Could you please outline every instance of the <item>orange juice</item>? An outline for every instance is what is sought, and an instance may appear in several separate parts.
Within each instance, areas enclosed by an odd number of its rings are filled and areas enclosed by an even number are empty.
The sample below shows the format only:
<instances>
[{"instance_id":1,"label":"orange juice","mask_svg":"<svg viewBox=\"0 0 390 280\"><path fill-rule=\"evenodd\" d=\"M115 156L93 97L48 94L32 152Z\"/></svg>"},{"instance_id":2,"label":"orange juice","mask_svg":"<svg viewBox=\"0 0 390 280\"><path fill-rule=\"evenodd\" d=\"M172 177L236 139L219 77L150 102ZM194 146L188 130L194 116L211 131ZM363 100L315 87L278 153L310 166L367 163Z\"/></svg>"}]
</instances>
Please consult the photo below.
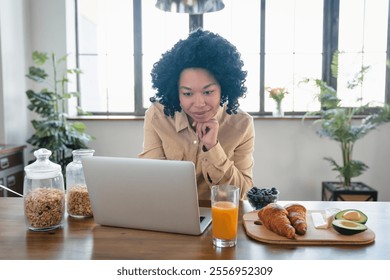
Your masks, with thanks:
<instances>
[{"instance_id":1,"label":"orange juice","mask_svg":"<svg viewBox=\"0 0 390 280\"><path fill-rule=\"evenodd\" d=\"M214 203L212 207L212 225L213 237L216 238L226 240L232 240L236 238L237 231L238 217L238 206L231 202L225 201L219 201Z\"/></svg>"}]
</instances>

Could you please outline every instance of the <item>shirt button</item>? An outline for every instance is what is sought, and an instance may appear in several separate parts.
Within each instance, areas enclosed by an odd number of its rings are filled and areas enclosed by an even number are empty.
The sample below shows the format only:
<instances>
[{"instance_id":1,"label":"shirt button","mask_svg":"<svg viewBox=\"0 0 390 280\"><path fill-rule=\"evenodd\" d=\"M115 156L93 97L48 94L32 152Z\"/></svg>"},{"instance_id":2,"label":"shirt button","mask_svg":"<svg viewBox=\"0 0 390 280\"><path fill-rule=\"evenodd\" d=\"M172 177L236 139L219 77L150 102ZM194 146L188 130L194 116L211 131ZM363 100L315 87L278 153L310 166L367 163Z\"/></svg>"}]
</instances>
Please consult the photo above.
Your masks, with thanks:
<instances>
[{"instance_id":1,"label":"shirt button","mask_svg":"<svg viewBox=\"0 0 390 280\"><path fill-rule=\"evenodd\" d=\"M194 144L196 145L198 142L197 140L194 140L193 143Z\"/></svg>"}]
</instances>

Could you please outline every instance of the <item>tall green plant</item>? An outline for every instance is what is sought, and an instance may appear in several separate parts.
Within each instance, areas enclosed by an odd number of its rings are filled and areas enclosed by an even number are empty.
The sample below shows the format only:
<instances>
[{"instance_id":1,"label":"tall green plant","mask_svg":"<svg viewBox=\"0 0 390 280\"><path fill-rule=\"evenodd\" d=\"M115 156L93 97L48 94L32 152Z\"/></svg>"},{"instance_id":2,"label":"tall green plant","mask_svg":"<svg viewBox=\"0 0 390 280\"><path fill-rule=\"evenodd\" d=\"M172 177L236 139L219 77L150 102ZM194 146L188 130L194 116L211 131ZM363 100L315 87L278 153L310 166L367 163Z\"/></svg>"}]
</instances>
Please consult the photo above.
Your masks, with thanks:
<instances>
[{"instance_id":1,"label":"tall green plant","mask_svg":"<svg viewBox=\"0 0 390 280\"><path fill-rule=\"evenodd\" d=\"M57 59L54 53L48 54L44 52L33 51L32 57L34 65L30 67L26 77L43 86L39 91L29 90L25 91L30 102L28 109L38 114L41 118L32 120L31 123L36 132L26 141L34 147L33 151L41 148L45 148L52 151L52 155L51 160L61 165L64 171L66 166L72 159L72 150L84 148L88 148L88 142L94 138L85 132L86 127L83 123L78 121L72 122L68 121L66 112L67 102L70 98L79 96L79 92L68 92L67 87L69 82L68 75L77 74L81 73L79 69L67 69L61 65L66 64L67 55ZM45 68L50 69L50 75L46 73ZM83 113L78 107L79 112Z\"/></svg>"},{"instance_id":2,"label":"tall green plant","mask_svg":"<svg viewBox=\"0 0 390 280\"><path fill-rule=\"evenodd\" d=\"M319 79L307 79L303 82L314 82L319 91L316 97L321 105L320 111L310 112L305 115L314 115L320 118L313 123L318 123L321 125L317 131L320 136L326 137L337 142L341 148L342 158L342 164L330 157L323 157L332 165L332 170L337 171L344 186L348 187L352 184L351 179L360 175L369 167L361 161L353 159L353 150L355 142L363 137L383 123L390 122L390 108L388 103L382 107L378 107L377 113L373 113L366 115L368 111L369 103L361 105L360 107L348 108L341 106L341 100L338 98L336 89L330 86L325 82ZM347 87L351 90L362 84L365 75L370 68L366 66L362 66L360 70L351 81L348 82ZM338 54L337 51L333 57L332 70L333 77L337 78L338 74ZM353 120L358 115L364 115L362 121L357 124Z\"/></svg>"}]
</instances>

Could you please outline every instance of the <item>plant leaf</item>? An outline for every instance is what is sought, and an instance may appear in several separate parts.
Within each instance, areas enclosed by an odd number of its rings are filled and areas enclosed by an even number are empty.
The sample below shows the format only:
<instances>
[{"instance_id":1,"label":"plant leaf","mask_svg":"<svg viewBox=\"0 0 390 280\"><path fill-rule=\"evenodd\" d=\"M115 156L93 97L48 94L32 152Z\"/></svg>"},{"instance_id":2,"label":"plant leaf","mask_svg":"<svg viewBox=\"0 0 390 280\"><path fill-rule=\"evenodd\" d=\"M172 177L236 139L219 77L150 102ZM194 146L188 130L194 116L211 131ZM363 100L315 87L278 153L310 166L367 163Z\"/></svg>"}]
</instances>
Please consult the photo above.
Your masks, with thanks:
<instances>
[{"instance_id":1,"label":"plant leaf","mask_svg":"<svg viewBox=\"0 0 390 280\"><path fill-rule=\"evenodd\" d=\"M56 100L51 92L44 91L38 92L38 93L31 90L27 90L26 94L30 102L29 106L28 104L28 109L35 112L39 114L43 117L52 117L54 114L54 105Z\"/></svg>"},{"instance_id":2,"label":"plant leaf","mask_svg":"<svg viewBox=\"0 0 390 280\"><path fill-rule=\"evenodd\" d=\"M335 51L332 57L331 68L331 73L334 78L337 78L338 76L338 68L339 62L338 64L339 58L339 53L340 53L339 51Z\"/></svg>"},{"instance_id":3,"label":"plant leaf","mask_svg":"<svg viewBox=\"0 0 390 280\"><path fill-rule=\"evenodd\" d=\"M47 53L43 52L34 51L32 54L32 58L35 64L37 65L41 65L45 64L45 63L49 58Z\"/></svg>"},{"instance_id":4,"label":"plant leaf","mask_svg":"<svg viewBox=\"0 0 390 280\"><path fill-rule=\"evenodd\" d=\"M47 77L48 76L45 71L41 68L35 67L36 66L32 66L30 67L29 68L29 73L25 76L28 77L30 79L35 81L39 83L43 82Z\"/></svg>"}]
</instances>

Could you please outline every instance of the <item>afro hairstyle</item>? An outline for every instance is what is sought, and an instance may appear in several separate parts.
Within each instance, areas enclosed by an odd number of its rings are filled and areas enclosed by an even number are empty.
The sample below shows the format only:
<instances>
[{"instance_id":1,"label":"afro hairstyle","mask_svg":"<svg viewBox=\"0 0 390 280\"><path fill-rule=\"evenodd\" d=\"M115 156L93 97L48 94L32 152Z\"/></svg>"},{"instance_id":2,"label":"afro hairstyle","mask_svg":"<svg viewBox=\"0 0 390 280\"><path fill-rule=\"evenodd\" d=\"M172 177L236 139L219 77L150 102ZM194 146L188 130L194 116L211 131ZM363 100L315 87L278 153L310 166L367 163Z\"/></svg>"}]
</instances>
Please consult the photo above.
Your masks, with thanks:
<instances>
[{"instance_id":1,"label":"afro hairstyle","mask_svg":"<svg viewBox=\"0 0 390 280\"><path fill-rule=\"evenodd\" d=\"M197 29L189 34L188 38L179 40L173 47L162 55L159 61L155 62L151 71L152 83L152 88L157 91L154 96L150 98L150 102L158 102L164 106L164 115L173 117L176 111L181 112L178 90L178 83L182 70L190 68L201 68L206 70L213 75L221 87L221 97L220 106L227 102L227 108L226 110L228 114L236 114L239 106L238 98L245 96L247 89L244 84L246 80L247 72L242 70L244 64L239 53L234 45L220 35L207 31L201 29Z\"/></svg>"}]
</instances>

